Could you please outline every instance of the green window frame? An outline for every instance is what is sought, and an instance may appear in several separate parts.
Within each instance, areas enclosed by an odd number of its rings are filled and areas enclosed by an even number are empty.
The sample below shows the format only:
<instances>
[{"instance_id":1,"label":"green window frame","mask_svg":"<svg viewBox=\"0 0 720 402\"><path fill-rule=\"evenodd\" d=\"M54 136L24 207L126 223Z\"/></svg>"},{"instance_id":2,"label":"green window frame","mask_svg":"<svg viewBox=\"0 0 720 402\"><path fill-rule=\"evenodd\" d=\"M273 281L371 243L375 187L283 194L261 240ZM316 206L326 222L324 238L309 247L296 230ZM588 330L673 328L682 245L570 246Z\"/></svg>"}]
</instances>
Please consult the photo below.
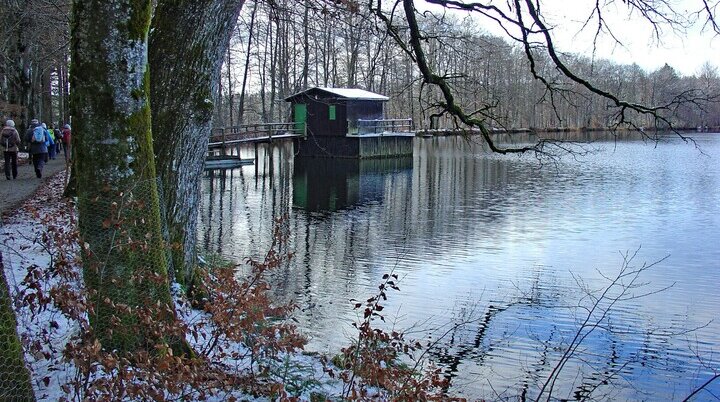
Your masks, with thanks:
<instances>
[{"instance_id":1,"label":"green window frame","mask_svg":"<svg viewBox=\"0 0 720 402\"><path fill-rule=\"evenodd\" d=\"M333 121L336 120L336 105L329 105L329 120Z\"/></svg>"}]
</instances>

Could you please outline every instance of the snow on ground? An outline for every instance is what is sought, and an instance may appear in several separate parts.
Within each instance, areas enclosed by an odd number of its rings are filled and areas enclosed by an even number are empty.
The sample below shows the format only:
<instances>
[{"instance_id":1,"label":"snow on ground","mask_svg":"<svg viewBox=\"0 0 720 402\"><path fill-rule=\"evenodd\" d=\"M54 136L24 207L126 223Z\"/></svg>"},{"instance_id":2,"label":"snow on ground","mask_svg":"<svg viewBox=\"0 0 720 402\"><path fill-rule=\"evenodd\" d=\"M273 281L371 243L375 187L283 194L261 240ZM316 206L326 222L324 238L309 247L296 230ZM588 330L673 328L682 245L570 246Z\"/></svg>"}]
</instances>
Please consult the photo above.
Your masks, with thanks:
<instances>
[{"instance_id":1,"label":"snow on ground","mask_svg":"<svg viewBox=\"0 0 720 402\"><path fill-rule=\"evenodd\" d=\"M65 344L80 330L77 322L70 320L51 304L43 305L42 300L47 297L51 287L69 279L64 275L54 275L48 271L59 252L54 236L63 236L73 230L74 210L62 197L65 177L64 171L52 178L18 209L3 217L0 223L0 251L3 256L6 277L15 308L19 334L26 350L25 357L33 376L33 386L38 400L58 400L66 394L61 388L75 371L71 363L65 363L61 357Z\"/></svg>"},{"instance_id":2,"label":"snow on ground","mask_svg":"<svg viewBox=\"0 0 720 402\"><path fill-rule=\"evenodd\" d=\"M77 372L73 364L63 359L63 349L81 330L80 321L86 321L86 315L79 320L69 319L54 304L50 294L51 290L63 285L71 289L82 288L82 274L76 259L79 248L75 232L76 224L76 212L72 202L62 197L65 180L65 172L61 172L45 184L18 209L0 219L0 251L3 257L5 273L14 303L18 324L18 332L24 345L26 361L32 374L34 391L38 401L56 401L68 396L67 384L75 377ZM329 378L318 358L301 354L284 355L283 362L279 364L278 375L291 384L301 399L309 400L312 392L330 397L342 394L342 383ZM191 309L176 295L176 305L180 317L191 326L198 321L209 321L203 312ZM208 400L226 400L232 397L242 400L256 400L241 392L229 392ZM179 286L173 286L173 293L178 295ZM210 332L213 328L206 324L204 331ZM196 342L188 333L188 341L192 344Z\"/></svg>"}]
</instances>

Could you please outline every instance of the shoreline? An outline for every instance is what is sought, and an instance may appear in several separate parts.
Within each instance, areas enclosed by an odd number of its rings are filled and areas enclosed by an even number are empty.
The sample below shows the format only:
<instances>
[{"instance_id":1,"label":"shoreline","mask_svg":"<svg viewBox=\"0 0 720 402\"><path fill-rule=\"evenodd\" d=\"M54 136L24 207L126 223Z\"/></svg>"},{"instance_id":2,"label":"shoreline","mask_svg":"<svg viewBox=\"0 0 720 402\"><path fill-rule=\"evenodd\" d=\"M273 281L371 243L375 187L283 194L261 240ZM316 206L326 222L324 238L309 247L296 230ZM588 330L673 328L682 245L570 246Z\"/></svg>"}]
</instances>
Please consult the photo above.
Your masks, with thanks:
<instances>
[{"instance_id":1,"label":"shoreline","mask_svg":"<svg viewBox=\"0 0 720 402\"><path fill-rule=\"evenodd\" d=\"M553 133L574 133L578 134L595 133L609 133L613 132L627 134L654 133L673 132L667 129L645 128L641 131L625 128L602 128L580 127L557 127L553 128L511 128L507 129L499 128L490 128L490 135L516 134L535 135ZM442 128L438 129L418 129L415 136L425 137L436 136L473 135L481 135L482 133L479 129L475 128L456 129L452 128ZM701 130L697 130L697 128L683 127L675 129L675 131L684 134L720 132L720 127L706 127Z\"/></svg>"}]
</instances>

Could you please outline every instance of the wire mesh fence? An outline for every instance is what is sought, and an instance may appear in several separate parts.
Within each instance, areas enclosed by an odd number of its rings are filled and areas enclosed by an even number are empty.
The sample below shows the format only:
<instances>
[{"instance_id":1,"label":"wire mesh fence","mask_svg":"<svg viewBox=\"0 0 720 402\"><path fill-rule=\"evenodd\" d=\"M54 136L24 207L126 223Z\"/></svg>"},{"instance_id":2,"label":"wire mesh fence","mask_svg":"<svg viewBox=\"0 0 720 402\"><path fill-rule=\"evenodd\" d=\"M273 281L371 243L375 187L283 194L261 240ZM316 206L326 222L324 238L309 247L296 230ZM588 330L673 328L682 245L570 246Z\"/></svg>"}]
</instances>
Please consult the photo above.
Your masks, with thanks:
<instances>
[{"instance_id":1,"label":"wire mesh fence","mask_svg":"<svg viewBox=\"0 0 720 402\"><path fill-rule=\"evenodd\" d=\"M30 374L24 363L22 344L17 332L17 322L4 270L3 253L0 250L0 401L33 401L34 397Z\"/></svg>"},{"instance_id":2,"label":"wire mesh fence","mask_svg":"<svg viewBox=\"0 0 720 402\"><path fill-rule=\"evenodd\" d=\"M79 227L83 240L82 254L84 278L90 304L93 308L89 313L91 326L104 348L122 350L134 350L148 346L143 343L156 335L147 332L143 323L139 321L138 310L160 303L171 303L167 282L168 256L169 249L164 240L156 180L145 180L134 183L131 188L119 189L104 189L79 197L78 206L80 214ZM157 316L153 319L162 320L168 318Z\"/></svg>"},{"instance_id":3,"label":"wire mesh fence","mask_svg":"<svg viewBox=\"0 0 720 402\"><path fill-rule=\"evenodd\" d=\"M77 231L72 218L59 222L41 216L53 211L38 208L38 214L19 225L17 230L27 230L29 222L33 229L21 237L22 243L0 268L5 274L0 285L0 401L65 400L201 400L211 395L244 395L245 391L273 395L282 390L284 377L272 372L283 360L286 353L299 350L305 341L285 319L295 309L294 305L274 305L268 297L269 286L263 278L267 271L283 264L292 255L282 245L288 234L277 231L275 248L268 252L264 261L251 261L247 279L237 280L234 263L224 262L202 269L197 295L191 300L180 297L173 300L168 272L172 252L182 250L171 244L156 181L142 181L122 190L105 188L77 198ZM259 372L271 374L256 377Z\"/></svg>"},{"instance_id":4,"label":"wire mesh fence","mask_svg":"<svg viewBox=\"0 0 720 402\"><path fill-rule=\"evenodd\" d=\"M93 349L92 344L98 340L104 351L114 352L143 350L156 345L153 341L173 334L162 334L154 320L169 322L173 314L167 276L171 250L167 243L167 231L159 204L156 180L134 182L131 187L120 190L103 189L77 199L78 208L83 212L77 224L83 226L83 237L79 239L70 220L71 212L58 221L55 209L32 205L31 220L23 219L14 240L5 238L0 257L0 401L35 401L34 389L40 399L47 397L47 382L60 380L70 382L65 394L82 395L84 391L69 376L62 380L46 370L36 371L43 361L53 360L53 370L61 370L67 364L87 379L91 377L92 366L104 352ZM77 329L74 346L63 351L65 344L49 345L49 340L57 335L59 315L63 315L66 324ZM48 196L59 202L61 189ZM13 253L12 260L2 254L2 250ZM74 265L82 255L82 267ZM41 259L33 257L34 253L45 254ZM55 389L55 396L63 395L63 391ZM6 272L13 272L11 281L6 276ZM47 357L53 351L58 353L51 358Z\"/></svg>"}]
</instances>

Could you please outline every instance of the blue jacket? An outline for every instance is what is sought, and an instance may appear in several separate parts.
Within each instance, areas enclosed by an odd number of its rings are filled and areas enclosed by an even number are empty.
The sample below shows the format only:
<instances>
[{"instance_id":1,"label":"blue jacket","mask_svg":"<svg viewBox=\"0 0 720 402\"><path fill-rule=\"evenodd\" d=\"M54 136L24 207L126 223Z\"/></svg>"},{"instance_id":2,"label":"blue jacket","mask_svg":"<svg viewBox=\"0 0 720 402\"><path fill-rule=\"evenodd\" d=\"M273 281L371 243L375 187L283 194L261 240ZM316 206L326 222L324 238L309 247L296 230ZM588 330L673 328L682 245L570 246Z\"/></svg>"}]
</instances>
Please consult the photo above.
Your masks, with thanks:
<instances>
[{"instance_id":1,"label":"blue jacket","mask_svg":"<svg viewBox=\"0 0 720 402\"><path fill-rule=\"evenodd\" d=\"M32 133L35 127L40 125L33 125L27 130L26 135L25 141L30 145L30 154L37 154L48 153L48 146L51 142L51 139L47 130L44 130L45 138L45 142L32 142Z\"/></svg>"},{"instance_id":2,"label":"blue jacket","mask_svg":"<svg viewBox=\"0 0 720 402\"><path fill-rule=\"evenodd\" d=\"M45 140L46 147L49 146L54 145L55 141L54 142L53 137L50 133L46 128L45 132L46 142Z\"/></svg>"}]
</instances>

